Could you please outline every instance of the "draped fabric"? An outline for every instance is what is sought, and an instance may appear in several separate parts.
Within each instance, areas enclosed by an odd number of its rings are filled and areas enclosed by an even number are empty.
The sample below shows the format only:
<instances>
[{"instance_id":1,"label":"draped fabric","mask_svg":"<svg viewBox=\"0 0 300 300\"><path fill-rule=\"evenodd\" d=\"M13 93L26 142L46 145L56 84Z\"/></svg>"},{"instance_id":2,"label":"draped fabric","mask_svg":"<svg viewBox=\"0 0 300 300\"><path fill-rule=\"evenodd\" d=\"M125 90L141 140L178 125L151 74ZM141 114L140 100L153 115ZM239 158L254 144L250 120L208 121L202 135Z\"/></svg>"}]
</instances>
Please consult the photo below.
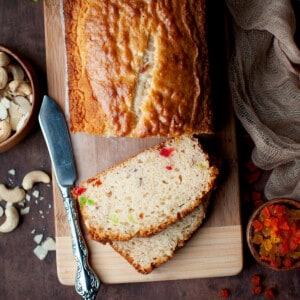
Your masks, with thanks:
<instances>
[{"instance_id":1,"label":"draped fabric","mask_svg":"<svg viewBox=\"0 0 300 300\"><path fill-rule=\"evenodd\" d=\"M289 0L225 0L232 18L234 38L233 52L230 65L229 78L233 104L236 115L253 140L255 145L252 155L253 162L262 169L272 171L265 188L265 196L269 199L280 197L285 197L300 200L300 87L299 83L300 65L300 51L295 42L296 20L293 8Z\"/></svg>"}]
</instances>

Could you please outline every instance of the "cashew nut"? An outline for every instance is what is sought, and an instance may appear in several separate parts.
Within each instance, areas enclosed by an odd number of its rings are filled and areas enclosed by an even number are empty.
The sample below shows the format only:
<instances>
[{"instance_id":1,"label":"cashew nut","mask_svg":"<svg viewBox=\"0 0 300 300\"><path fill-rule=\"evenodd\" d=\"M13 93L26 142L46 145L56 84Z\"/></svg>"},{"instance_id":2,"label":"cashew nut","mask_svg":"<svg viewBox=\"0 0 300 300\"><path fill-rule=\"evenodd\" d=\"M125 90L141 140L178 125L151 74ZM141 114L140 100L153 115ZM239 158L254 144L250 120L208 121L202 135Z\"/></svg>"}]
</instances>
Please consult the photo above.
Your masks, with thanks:
<instances>
[{"instance_id":1,"label":"cashew nut","mask_svg":"<svg viewBox=\"0 0 300 300\"><path fill-rule=\"evenodd\" d=\"M0 120L4 120L8 117L8 113L7 109L3 103L2 102L1 100L0 105Z\"/></svg>"},{"instance_id":2,"label":"cashew nut","mask_svg":"<svg viewBox=\"0 0 300 300\"><path fill-rule=\"evenodd\" d=\"M10 123L8 121L4 120L0 121L0 143L6 140L10 136L12 128L11 127Z\"/></svg>"},{"instance_id":3,"label":"cashew nut","mask_svg":"<svg viewBox=\"0 0 300 300\"><path fill-rule=\"evenodd\" d=\"M24 125L29 116L29 113L27 113L23 115L22 116L19 121L16 128L17 133Z\"/></svg>"},{"instance_id":4,"label":"cashew nut","mask_svg":"<svg viewBox=\"0 0 300 300\"><path fill-rule=\"evenodd\" d=\"M11 100L6 97L2 97L0 102L1 102L2 105L7 109L9 109L11 101Z\"/></svg>"},{"instance_id":5,"label":"cashew nut","mask_svg":"<svg viewBox=\"0 0 300 300\"><path fill-rule=\"evenodd\" d=\"M25 198L25 192L23 188L17 187L12 189L8 189L4 184L0 184L0 198L6 201L11 203L15 203L19 202Z\"/></svg>"},{"instance_id":6,"label":"cashew nut","mask_svg":"<svg viewBox=\"0 0 300 300\"><path fill-rule=\"evenodd\" d=\"M28 99L31 104L33 103L33 94L29 94L31 95L27 96Z\"/></svg>"},{"instance_id":7,"label":"cashew nut","mask_svg":"<svg viewBox=\"0 0 300 300\"><path fill-rule=\"evenodd\" d=\"M0 89L4 89L6 86L8 82L8 76L7 72L4 67L0 67Z\"/></svg>"},{"instance_id":8,"label":"cashew nut","mask_svg":"<svg viewBox=\"0 0 300 300\"><path fill-rule=\"evenodd\" d=\"M19 216L18 211L15 207L11 206L7 206L5 210L6 219L4 223L0 226L0 232L5 233L11 232L12 231L18 226L19 222Z\"/></svg>"},{"instance_id":9,"label":"cashew nut","mask_svg":"<svg viewBox=\"0 0 300 300\"><path fill-rule=\"evenodd\" d=\"M9 108L10 122L10 126L11 124L12 129L16 131L19 123L22 117L22 114L20 110L19 111L19 106L13 102L11 102L11 104Z\"/></svg>"},{"instance_id":10,"label":"cashew nut","mask_svg":"<svg viewBox=\"0 0 300 300\"><path fill-rule=\"evenodd\" d=\"M10 63L10 59L9 55L8 55L4 52L1 51L0 54L0 67L6 66Z\"/></svg>"},{"instance_id":11,"label":"cashew nut","mask_svg":"<svg viewBox=\"0 0 300 300\"><path fill-rule=\"evenodd\" d=\"M13 80L23 81L25 77L25 75L23 70L21 66L16 64L8 64L6 68L7 72L11 74L13 78Z\"/></svg>"},{"instance_id":12,"label":"cashew nut","mask_svg":"<svg viewBox=\"0 0 300 300\"><path fill-rule=\"evenodd\" d=\"M0 89L0 95L1 97L5 97L9 95L10 93L8 86L7 84L6 87L2 89Z\"/></svg>"},{"instance_id":13,"label":"cashew nut","mask_svg":"<svg viewBox=\"0 0 300 300\"><path fill-rule=\"evenodd\" d=\"M15 95L25 96L29 96L32 92L32 89L30 84L24 81L16 80L12 80L14 81L9 82L8 86L9 86L10 91Z\"/></svg>"},{"instance_id":14,"label":"cashew nut","mask_svg":"<svg viewBox=\"0 0 300 300\"><path fill-rule=\"evenodd\" d=\"M30 112L32 108L31 104L30 103L25 97L21 96L16 96L13 100L18 106L19 104L19 109L20 111L23 115L29 113L30 113Z\"/></svg>"},{"instance_id":15,"label":"cashew nut","mask_svg":"<svg viewBox=\"0 0 300 300\"><path fill-rule=\"evenodd\" d=\"M36 183L41 182L46 183L50 183L50 178L48 174L42 171L38 170L33 170L25 175L22 182L22 185L25 190L27 190L31 189L34 185Z\"/></svg>"}]
</instances>

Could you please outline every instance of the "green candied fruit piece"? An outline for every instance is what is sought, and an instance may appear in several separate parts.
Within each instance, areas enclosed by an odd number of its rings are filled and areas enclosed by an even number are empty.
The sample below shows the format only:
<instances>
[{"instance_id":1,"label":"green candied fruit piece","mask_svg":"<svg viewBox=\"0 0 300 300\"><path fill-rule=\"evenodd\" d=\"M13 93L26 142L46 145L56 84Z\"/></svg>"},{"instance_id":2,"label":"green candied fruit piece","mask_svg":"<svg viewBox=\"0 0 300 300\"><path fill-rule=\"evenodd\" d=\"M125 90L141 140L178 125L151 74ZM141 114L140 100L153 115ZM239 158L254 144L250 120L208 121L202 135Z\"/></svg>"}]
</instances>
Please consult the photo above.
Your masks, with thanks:
<instances>
[{"instance_id":1,"label":"green candied fruit piece","mask_svg":"<svg viewBox=\"0 0 300 300\"><path fill-rule=\"evenodd\" d=\"M87 200L88 199L84 196L81 196L79 199L79 203L81 208L86 204Z\"/></svg>"},{"instance_id":2,"label":"green candied fruit piece","mask_svg":"<svg viewBox=\"0 0 300 300\"><path fill-rule=\"evenodd\" d=\"M109 221L110 221L115 224L119 223L119 219L117 214L113 214L109 216Z\"/></svg>"},{"instance_id":3,"label":"green candied fruit piece","mask_svg":"<svg viewBox=\"0 0 300 300\"><path fill-rule=\"evenodd\" d=\"M197 164L200 169L203 170L207 169L207 167L204 163L200 162Z\"/></svg>"},{"instance_id":4,"label":"green candied fruit piece","mask_svg":"<svg viewBox=\"0 0 300 300\"><path fill-rule=\"evenodd\" d=\"M93 200L89 198L87 201L87 204L91 206L92 205L94 205L94 201Z\"/></svg>"},{"instance_id":5,"label":"green candied fruit piece","mask_svg":"<svg viewBox=\"0 0 300 300\"><path fill-rule=\"evenodd\" d=\"M134 224L136 223L136 221L133 215L130 213L129 216L129 221Z\"/></svg>"}]
</instances>

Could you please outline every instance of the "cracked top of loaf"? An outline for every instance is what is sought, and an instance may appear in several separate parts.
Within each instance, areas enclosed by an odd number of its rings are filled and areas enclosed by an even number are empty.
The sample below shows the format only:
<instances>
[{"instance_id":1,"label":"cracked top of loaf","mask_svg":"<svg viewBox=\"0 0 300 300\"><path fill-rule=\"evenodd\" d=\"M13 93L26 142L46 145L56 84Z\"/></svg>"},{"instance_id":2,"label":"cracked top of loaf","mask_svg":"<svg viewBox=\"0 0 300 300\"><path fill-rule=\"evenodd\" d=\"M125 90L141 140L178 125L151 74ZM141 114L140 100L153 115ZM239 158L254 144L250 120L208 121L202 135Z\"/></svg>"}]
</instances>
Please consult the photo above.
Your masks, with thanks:
<instances>
[{"instance_id":1,"label":"cracked top of loaf","mask_svg":"<svg viewBox=\"0 0 300 300\"><path fill-rule=\"evenodd\" d=\"M119 0L63 0L63 9L67 65L67 82L71 131L110 136L124 136L139 137L158 136L162 137L208 133L212 133L212 114L210 100L210 84L205 22L205 0L171 0L167 1L135 0L131 1Z\"/></svg>"}]
</instances>

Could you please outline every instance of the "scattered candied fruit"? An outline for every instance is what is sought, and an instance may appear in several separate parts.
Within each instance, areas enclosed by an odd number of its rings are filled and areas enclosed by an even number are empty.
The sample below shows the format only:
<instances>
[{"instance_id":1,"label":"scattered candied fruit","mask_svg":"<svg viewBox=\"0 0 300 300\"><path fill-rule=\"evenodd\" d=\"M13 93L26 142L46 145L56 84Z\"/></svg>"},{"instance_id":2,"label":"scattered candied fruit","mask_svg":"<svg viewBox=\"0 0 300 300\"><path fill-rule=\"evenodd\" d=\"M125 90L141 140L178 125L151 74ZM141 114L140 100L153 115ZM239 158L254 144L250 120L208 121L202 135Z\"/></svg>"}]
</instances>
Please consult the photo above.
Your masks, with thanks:
<instances>
[{"instance_id":1,"label":"scattered candied fruit","mask_svg":"<svg viewBox=\"0 0 300 300\"><path fill-rule=\"evenodd\" d=\"M252 160L250 160L246 163L246 167L248 171L253 172L258 170L258 167L256 166Z\"/></svg>"},{"instance_id":2,"label":"scattered candied fruit","mask_svg":"<svg viewBox=\"0 0 300 300\"><path fill-rule=\"evenodd\" d=\"M262 290L262 287L260 285L256 285L252 287L252 294L256 295L261 294Z\"/></svg>"},{"instance_id":3,"label":"scattered candied fruit","mask_svg":"<svg viewBox=\"0 0 300 300\"><path fill-rule=\"evenodd\" d=\"M219 293L219 297L222 298L228 298L229 296L229 290L225 288L224 288L220 290Z\"/></svg>"},{"instance_id":4,"label":"scattered candied fruit","mask_svg":"<svg viewBox=\"0 0 300 300\"><path fill-rule=\"evenodd\" d=\"M251 278L252 283L255 285L259 285L261 282L261 276L259 275L253 275Z\"/></svg>"},{"instance_id":5,"label":"scattered candied fruit","mask_svg":"<svg viewBox=\"0 0 300 300\"><path fill-rule=\"evenodd\" d=\"M257 201L262 200L262 194L259 192L253 191L252 194L252 199L253 201Z\"/></svg>"},{"instance_id":6,"label":"scattered candied fruit","mask_svg":"<svg viewBox=\"0 0 300 300\"><path fill-rule=\"evenodd\" d=\"M261 171L256 171L254 172L246 175L246 179L249 184L253 184L259 180L261 176Z\"/></svg>"},{"instance_id":7,"label":"scattered candied fruit","mask_svg":"<svg viewBox=\"0 0 300 300\"><path fill-rule=\"evenodd\" d=\"M264 205L264 201L262 197L262 193L255 191L253 191L251 197L252 200L254 204L254 207L257 208L261 206L263 203Z\"/></svg>"},{"instance_id":8,"label":"scattered candied fruit","mask_svg":"<svg viewBox=\"0 0 300 300\"><path fill-rule=\"evenodd\" d=\"M267 299L275 299L275 296L272 288L267 288L269 289L265 289L263 293L264 297Z\"/></svg>"}]
</instances>

